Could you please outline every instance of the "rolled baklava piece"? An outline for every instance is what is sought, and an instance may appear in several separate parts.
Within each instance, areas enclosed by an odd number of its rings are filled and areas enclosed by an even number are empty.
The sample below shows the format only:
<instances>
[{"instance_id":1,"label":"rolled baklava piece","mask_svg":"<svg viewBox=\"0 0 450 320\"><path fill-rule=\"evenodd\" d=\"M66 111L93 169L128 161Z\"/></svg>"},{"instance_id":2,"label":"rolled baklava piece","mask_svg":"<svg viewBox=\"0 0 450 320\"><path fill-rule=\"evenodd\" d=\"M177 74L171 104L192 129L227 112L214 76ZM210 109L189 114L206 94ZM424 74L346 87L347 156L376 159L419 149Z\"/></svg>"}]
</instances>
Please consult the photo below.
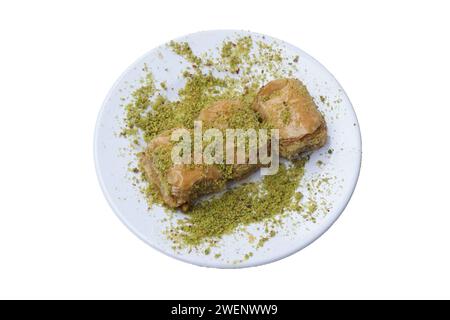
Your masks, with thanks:
<instances>
[{"instance_id":1,"label":"rolled baklava piece","mask_svg":"<svg viewBox=\"0 0 450 320\"><path fill-rule=\"evenodd\" d=\"M175 164L172 161L171 155L173 144L170 139L172 131L169 131L158 136L149 143L145 151L141 154L140 161L140 166L144 171L148 179L158 190L164 203L173 208L181 208L184 212L188 210L191 202L203 195L222 190L225 186L225 180L220 169L213 165Z\"/></svg>"},{"instance_id":2,"label":"rolled baklava piece","mask_svg":"<svg viewBox=\"0 0 450 320\"><path fill-rule=\"evenodd\" d=\"M260 89L255 99L253 106L254 110L260 114L263 120L267 122L269 126L279 129L280 143L280 155L289 159L292 159L307 151L311 151L321 147L327 142L327 127L324 118L318 109L313 99L309 93L305 85L300 81L296 79L279 79L270 82Z\"/></svg>"}]
</instances>

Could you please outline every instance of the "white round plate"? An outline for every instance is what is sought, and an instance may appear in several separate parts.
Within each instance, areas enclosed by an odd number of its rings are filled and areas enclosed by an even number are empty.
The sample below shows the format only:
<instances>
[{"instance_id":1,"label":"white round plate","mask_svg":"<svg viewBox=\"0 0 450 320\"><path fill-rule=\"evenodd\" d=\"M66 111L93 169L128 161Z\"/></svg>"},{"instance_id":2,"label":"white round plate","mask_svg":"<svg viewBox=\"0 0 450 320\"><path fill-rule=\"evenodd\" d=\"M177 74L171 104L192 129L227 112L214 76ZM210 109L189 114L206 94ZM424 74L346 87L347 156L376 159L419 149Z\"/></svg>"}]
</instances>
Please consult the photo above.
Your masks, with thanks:
<instances>
[{"instance_id":1,"label":"white round plate","mask_svg":"<svg viewBox=\"0 0 450 320\"><path fill-rule=\"evenodd\" d=\"M164 69L180 70L180 59L165 45L155 48L131 65L120 77L109 92L100 111L96 127L94 148L96 168L101 187L112 209L125 225L140 238L154 248L177 259L201 266L223 268L234 268L256 266L272 262L288 256L304 248L323 234L336 220L345 208L357 183L361 161L361 140L359 127L355 113L350 102L343 89L330 72L318 62L301 50L289 44L271 37L244 31L222 30L195 33L175 40L189 42L195 54L214 49L226 39L249 35L254 39L276 44L289 56L299 55L299 69L293 76L303 81L314 98L320 110L324 113L329 130L328 144L321 149L312 153L300 191L308 193L304 185L309 181L317 181L317 177L327 177L330 181L324 186L312 186L323 189L318 200L327 208L328 212L321 214L315 223L306 221L296 222L295 214L284 222L283 229L261 248L255 250L255 245L250 243L247 237L237 234L223 237L217 249L213 248L211 254L206 255L200 250L178 252L172 249L173 244L167 238L164 232L167 227L167 213L158 206L149 209L144 197L131 181L132 174L129 170L129 163L137 161L129 147L129 141L118 134L123 126L124 102L145 75L143 69L145 63L157 80L168 76ZM178 71L167 81L169 85L179 86ZM256 232L257 226L249 226L249 233ZM242 259L250 251L254 255L249 259ZM220 259L215 255L221 253Z\"/></svg>"}]
</instances>

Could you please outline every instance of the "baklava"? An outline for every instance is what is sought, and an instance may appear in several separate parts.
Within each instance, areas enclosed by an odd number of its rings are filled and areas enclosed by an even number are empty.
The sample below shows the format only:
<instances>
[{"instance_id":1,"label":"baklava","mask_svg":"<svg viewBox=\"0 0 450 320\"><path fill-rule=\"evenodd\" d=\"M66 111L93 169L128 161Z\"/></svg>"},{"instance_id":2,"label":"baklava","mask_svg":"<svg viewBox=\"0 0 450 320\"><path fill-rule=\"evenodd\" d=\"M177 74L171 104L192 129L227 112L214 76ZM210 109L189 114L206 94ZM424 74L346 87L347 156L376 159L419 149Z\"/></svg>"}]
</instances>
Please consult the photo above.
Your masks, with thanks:
<instances>
[{"instance_id":1,"label":"baklava","mask_svg":"<svg viewBox=\"0 0 450 320\"><path fill-rule=\"evenodd\" d=\"M245 164L209 164L194 164L192 159L192 164L173 164L171 156L173 144L171 140L172 129L151 140L146 149L140 156L140 165L149 180L158 190L162 199L169 207L182 209L184 211L188 210L192 202L203 195L224 190L227 181L241 179L260 167L258 164L247 164L248 157ZM238 100L221 100L210 105L202 110L198 118L203 123L204 129L215 128L224 132L224 138L226 129L235 128L242 125L241 121L245 122L247 126L257 126L258 119L255 113L249 106L245 106ZM225 155L228 150L223 150Z\"/></svg>"},{"instance_id":2,"label":"baklava","mask_svg":"<svg viewBox=\"0 0 450 320\"><path fill-rule=\"evenodd\" d=\"M313 99L309 93L305 85L300 81L296 79L279 79L270 82L261 88L256 97L253 107L261 116L261 118L274 128L279 129L280 141L280 155L289 159L295 158L307 151L311 151L321 147L327 142L327 128L324 118L318 109Z\"/></svg>"},{"instance_id":3,"label":"baklava","mask_svg":"<svg viewBox=\"0 0 450 320\"><path fill-rule=\"evenodd\" d=\"M304 152L320 148L327 142L327 127L324 119L306 88L298 79L278 79L270 82L259 90L253 103L245 103L240 99L219 100L204 108L196 119L202 122L202 130L214 128L220 130L225 138L227 129L253 129L270 128L279 129L279 148L281 156L291 159L295 158ZM186 164L173 164L171 156L173 144L170 136L175 129L163 133L152 140L140 157L140 165L147 176L148 180L156 186L164 203L173 208L180 208L185 211L189 209L191 203L200 197L207 194L220 191L225 188L227 181L241 179L261 167L260 162L250 163L248 149L246 150L244 163L237 163L237 145L233 143L233 150L227 149L227 144L223 143L224 162L211 164ZM229 164L225 163L225 157L231 150L235 160ZM270 144L258 147L269 148L268 153L270 153ZM245 140L246 145L250 140Z\"/></svg>"},{"instance_id":4,"label":"baklava","mask_svg":"<svg viewBox=\"0 0 450 320\"><path fill-rule=\"evenodd\" d=\"M181 208L184 212L188 209L191 202L201 196L210 193L219 191L223 189L225 185L221 170L218 167L211 165L173 164L171 157L172 143L170 139L172 131L169 131L160 135L152 140L140 157L140 165L146 174L149 181L156 187L160 194L163 201L171 208Z\"/></svg>"}]
</instances>

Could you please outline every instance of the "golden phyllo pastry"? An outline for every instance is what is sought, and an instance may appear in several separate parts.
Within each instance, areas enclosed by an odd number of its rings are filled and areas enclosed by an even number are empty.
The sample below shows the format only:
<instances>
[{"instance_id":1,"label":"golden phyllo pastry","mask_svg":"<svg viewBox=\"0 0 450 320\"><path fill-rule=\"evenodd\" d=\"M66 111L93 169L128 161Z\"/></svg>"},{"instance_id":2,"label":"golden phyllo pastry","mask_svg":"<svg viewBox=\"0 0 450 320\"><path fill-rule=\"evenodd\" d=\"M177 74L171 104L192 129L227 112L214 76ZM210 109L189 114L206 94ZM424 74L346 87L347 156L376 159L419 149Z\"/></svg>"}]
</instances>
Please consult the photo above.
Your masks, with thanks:
<instances>
[{"instance_id":1,"label":"golden phyllo pastry","mask_svg":"<svg viewBox=\"0 0 450 320\"><path fill-rule=\"evenodd\" d=\"M325 121L304 84L300 81L296 79L279 79L270 82L260 89L254 102L253 107L271 127L279 129L280 137L280 155L290 159L297 157L302 153L320 148L326 143L327 137L327 129Z\"/></svg>"},{"instance_id":2,"label":"golden phyllo pastry","mask_svg":"<svg viewBox=\"0 0 450 320\"><path fill-rule=\"evenodd\" d=\"M221 172L217 167L210 165L176 164L172 162L171 155L173 143L170 140L172 130L153 139L148 145L146 149L141 155L140 160L140 164L148 178L158 190L163 201L170 207L175 208L179 207L183 210L187 210L191 202L201 196L213 192L221 191L226 186Z\"/></svg>"}]
</instances>

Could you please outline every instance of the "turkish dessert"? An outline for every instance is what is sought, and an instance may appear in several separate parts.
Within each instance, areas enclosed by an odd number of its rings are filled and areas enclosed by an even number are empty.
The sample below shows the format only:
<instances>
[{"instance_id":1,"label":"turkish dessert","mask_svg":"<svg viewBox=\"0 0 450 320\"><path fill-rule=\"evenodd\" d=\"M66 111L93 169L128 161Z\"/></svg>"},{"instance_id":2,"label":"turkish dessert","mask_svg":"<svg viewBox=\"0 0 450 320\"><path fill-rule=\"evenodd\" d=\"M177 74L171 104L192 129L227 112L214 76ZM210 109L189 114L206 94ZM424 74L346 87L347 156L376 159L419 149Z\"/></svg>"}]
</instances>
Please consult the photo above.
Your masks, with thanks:
<instances>
[{"instance_id":1,"label":"turkish dessert","mask_svg":"<svg viewBox=\"0 0 450 320\"><path fill-rule=\"evenodd\" d=\"M292 159L297 157L307 151L311 151L320 148L326 143L327 137L327 128L324 118L318 109L306 87L302 82L296 79L278 79L268 83L260 89L255 100L253 107L261 116L266 121L272 126L280 130L280 155L287 158Z\"/></svg>"},{"instance_id":2,"label":"turkish dessert","mask_svg":"<svg viewBox=\"0 0 450 320\"><path fill-rule=\"evenodd\" d=\"M279 129L279 144L281 156L291 159L298 157L305 152L320 148L325 144L327 137L327 131L324 119L304 85L298 79L279 79L270 82L259 90L254 101L250 106L239 99L227 99L219 100L203 108L200 112L197 120L202 121L203 129L212 128L220 130L225 136L226 129L263 129L265 122L269 128ZM141 157L141 165L149 181L156 186L165 204L172 208L180 207L183 211L187 211L193 201L203 195L223 190L227 181L243 178L260 167L260 163L249 163L249 152L245 153L245 163L237 163L237 144L232 145L234 157L230 164L194 164L194 160L189 164L173 164L171 157L173 145L170 139L173 129L158 136L151 140ZM227 145L223 144L223 154L227 155L231 151Z\"/></svg>"}]
</instances>

